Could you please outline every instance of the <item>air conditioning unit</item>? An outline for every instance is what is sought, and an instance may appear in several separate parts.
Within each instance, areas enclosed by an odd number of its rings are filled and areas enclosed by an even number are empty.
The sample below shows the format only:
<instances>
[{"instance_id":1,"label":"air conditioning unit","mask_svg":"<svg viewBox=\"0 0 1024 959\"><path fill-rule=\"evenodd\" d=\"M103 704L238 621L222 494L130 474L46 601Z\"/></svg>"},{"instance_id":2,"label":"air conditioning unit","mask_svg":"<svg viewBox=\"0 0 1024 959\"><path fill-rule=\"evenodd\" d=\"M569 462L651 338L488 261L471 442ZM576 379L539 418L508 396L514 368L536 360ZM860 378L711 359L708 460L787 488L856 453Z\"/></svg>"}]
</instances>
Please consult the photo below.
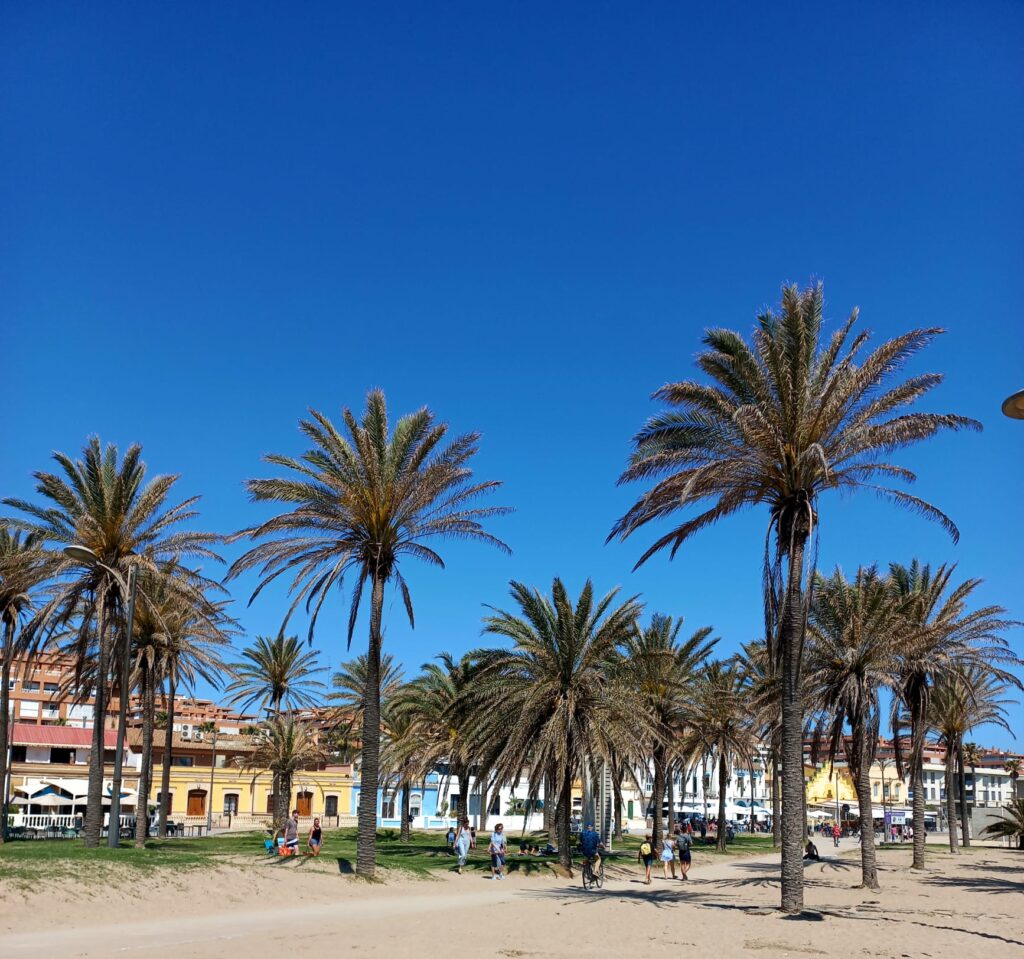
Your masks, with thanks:
<instances>
[{"instance_id":1,"label":"air conditioning unit","mask_svg":"<svg viewBox=\"0 0 1024 959\"><path fill-rule=\"evenodd\" d=\"M186 727L181 730L181 739L186 741L191 739L191 731Z\"/></svg>"},{"instance_id":2,"label":"air conditioning unit","mask_svg":"<svg viewBox=\"0 0 1024 959\"><path fill-rule=\"evenodd\" d=\"M204 733L200 731L196 730L193 735L193 741L204 741Z\"/></svg>"}]
</instances>

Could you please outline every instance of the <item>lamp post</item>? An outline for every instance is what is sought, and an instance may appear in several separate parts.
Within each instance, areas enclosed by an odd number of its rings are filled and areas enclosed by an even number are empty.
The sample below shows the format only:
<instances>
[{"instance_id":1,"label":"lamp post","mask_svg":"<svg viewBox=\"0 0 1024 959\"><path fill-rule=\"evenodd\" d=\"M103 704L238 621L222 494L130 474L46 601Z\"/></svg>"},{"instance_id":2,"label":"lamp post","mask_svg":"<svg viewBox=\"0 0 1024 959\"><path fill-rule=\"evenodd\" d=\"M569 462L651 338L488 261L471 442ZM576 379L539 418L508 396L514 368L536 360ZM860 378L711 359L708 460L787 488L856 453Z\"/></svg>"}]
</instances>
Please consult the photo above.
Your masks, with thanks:
<instances>
[{"instance_id":1,"label":"lamp post","mask_svg":"<svg viewBox=\"0 0 1024 959\"><path fill-rule=\"evenodd\" d=\"M137 571L134 564L129 567L127 584L118 572L100 561L96 553L87 547L77 544L66 546L63 553L69 558L86 566L101 568L114 576L122 591L128 598L126 625L120 671L120 692L114 768L111 793L111 805L108 827L108 847L118 849L120 838L120 801L124 748L126 732L131 654L131 646L137 583ZM135 816L139 816L138 805L140 800L145 804L148 812L148 797L137 797ZM94 721L105 722L105 717L94 717ZM99 682L106 682L106 677L99 677Z\"/></svg>"}]
</instances>

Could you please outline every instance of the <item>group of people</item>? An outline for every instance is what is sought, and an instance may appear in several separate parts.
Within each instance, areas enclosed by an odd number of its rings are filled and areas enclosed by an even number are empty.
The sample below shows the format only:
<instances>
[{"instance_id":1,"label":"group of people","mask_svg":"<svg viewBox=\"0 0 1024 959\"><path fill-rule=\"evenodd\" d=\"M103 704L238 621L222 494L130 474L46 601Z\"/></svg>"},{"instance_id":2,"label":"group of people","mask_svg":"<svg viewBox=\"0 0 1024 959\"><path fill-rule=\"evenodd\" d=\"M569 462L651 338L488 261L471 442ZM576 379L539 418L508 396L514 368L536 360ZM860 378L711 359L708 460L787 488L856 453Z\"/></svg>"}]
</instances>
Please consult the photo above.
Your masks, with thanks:
<instances>
[{"instance_id":1,"label":"group of people","mask_svg":"<svg viewBox=\"0 0 1024 959\"><path fill-rule=\"evenodd\" d=\"M292 856L297 855L299 843L299 812L296 808L291 815L266 843L268 851L276 851L283 856ZM313 822L308 832L306 843L306 854L317 858L321 851L323 843L323 833L319 816Z\"/></svg>"},{"instance_id":2,"label":"group of people","mask_svg":"<svg viewBox=\"0 0 1024 959\"><path fill-rule=\"evenodd\" d=\"M687 880L692 861L692 848L693 844L692 829L688 823L686 828L677 824L674 834L662 838L662 846L659 856L663 868L664 878L669 879L670 869L672 879L677 879L676 864L677 853L680 870L679 879ZM652 836L648 834L638 850L638 862L645 868L645 883L649 885L651 881L651 874L655 853Z\"/></svg>"},{"instance_id":3,"label":"group of people","mask_svg":"<svg viewBox=\"0 0 1024 959\"><path fill-rule=\"evenodd\" d=\"M460 875L467 862L471 850L476 848L477 840L475 827L470 826L469 820L464 818L459 822L457 831L453 826L449 828L446 838L449 846L457 857L457 871ZM507 837L502 823L498 823L491 835L488 850L491 860L491 879L502 881L505 877L505 868L507 856Z\"/></svg>"}]
</instances>

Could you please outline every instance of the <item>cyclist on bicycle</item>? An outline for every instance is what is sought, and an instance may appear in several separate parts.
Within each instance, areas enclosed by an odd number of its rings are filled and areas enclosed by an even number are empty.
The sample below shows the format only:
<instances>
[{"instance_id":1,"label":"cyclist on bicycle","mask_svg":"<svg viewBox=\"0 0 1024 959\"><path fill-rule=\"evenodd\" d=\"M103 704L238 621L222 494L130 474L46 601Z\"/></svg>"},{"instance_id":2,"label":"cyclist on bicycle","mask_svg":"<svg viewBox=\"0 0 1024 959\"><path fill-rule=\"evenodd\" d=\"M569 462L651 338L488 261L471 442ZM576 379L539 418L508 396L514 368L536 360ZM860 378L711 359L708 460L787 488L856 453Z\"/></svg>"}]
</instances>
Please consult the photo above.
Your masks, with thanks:
<instances>
[{"instance_id":1,"label":"cyclist on bicycle","mask_svg":"<svg viewBox=\"0 0 1024 959\"><path fill-rule=\"evenodd\" d=\"M579 846L585 860L590 862L595 873L599 871L601 866L601 860L600 851L605 849L602 842L592 823L588 823L580 837Z\"/></svg>"}]
</instances>

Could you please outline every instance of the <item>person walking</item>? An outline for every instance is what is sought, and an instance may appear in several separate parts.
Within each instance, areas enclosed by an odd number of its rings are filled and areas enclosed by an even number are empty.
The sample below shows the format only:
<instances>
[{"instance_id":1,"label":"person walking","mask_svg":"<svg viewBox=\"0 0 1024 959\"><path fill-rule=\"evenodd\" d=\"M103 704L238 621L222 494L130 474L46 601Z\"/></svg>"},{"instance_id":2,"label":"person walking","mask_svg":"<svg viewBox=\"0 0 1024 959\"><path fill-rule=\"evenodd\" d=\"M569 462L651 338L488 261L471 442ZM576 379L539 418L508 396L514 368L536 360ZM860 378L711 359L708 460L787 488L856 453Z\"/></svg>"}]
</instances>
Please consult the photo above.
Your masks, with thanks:
<instances>
[{"instance_id":1,"label":"person walking","mask_svg":"<svg viewBox=\"0 0 1024 959\"><path fill-rule=\"evenodd\" d=\"M472 837L468 821L469 820L465 819L460 823L458 832L454 841L454 848L458 858L457 871L461 875L468 858L469 852L472 846Z\"/></svg>"},{"instance_id":2,"label":"person walking","mask_svg":"<svg viewBox=\"0 0 1024 959\"><path fill-rule=\"evenodd\" d=\"M504 833L503 824L498 823L490 838L489 851L491 858L491 864L492 880L503 880L506 860L507 846L507 838Z\"/></svg>"},{"instance_id":3,"label":"person walking","mask_svg":"<svg viewBox=\"0 0 1024 959\"><path fill-rule=\"evenodd\" d=\"M647 835L644 841L640 846L638 852L638 862L645 867L645 884L651 885L651 872L654 856L651 836Z\"/></svg>"},{"instance_id":4,"label":"person walking","mask_svg":"<svg viewBox=\"0 0 1024 959\"><path fill-rule=\"evenodd\" d=\"M676 838L676 844L679 856L681 877L682 880L688 880L688 875L691 865L692 857L691 853L692 845L692 838L689 833L680 831Z\"/></svg>"},{"instance_id":5,"label":"person walking","mask_svg":"<svg viewBox=\"0 0 1024 959\"><path fill-rule=\"evenodd\" d=\"M662 841L663 846L660 857L663 867L664 877L667 881L669 877L669 869L671 865L672 880L676 878L675 856L674 854L675 844L673 840L670 836L665 836Z\"/></svg>"},{"instance_id":6,"label":"person walking","mask_svg":"<svg viewBox=\"0 0 1024 959\"><path fill-rule=\"evenodd\" d=\"M455 829L453 826L449 826L446 836L446 844L449 851L454 854L454 847L456 835Z\"/></svg>"},{"instance_id":7,"label":"person walking","mask_svg":"<svg viewBox=\"0 0 1024 959\"><path fill-rule=\"evenodd\" d=\"M310 853L314 858L319 856L323 842L322 830L320 820L317 816L313 821L312 825L307 838L307 847Z\"/></svg>"},{"instance_id":8,"label":"person walking","mask_svg":"<svg viewBox=\"0 0 1024 959\"><path fill-rule=\"evenodd\" d=\"M840 844L841 829L838 823L835 823L832 828L832 835L834 847L838 848Z\"/></svg>"}]
</instances>

